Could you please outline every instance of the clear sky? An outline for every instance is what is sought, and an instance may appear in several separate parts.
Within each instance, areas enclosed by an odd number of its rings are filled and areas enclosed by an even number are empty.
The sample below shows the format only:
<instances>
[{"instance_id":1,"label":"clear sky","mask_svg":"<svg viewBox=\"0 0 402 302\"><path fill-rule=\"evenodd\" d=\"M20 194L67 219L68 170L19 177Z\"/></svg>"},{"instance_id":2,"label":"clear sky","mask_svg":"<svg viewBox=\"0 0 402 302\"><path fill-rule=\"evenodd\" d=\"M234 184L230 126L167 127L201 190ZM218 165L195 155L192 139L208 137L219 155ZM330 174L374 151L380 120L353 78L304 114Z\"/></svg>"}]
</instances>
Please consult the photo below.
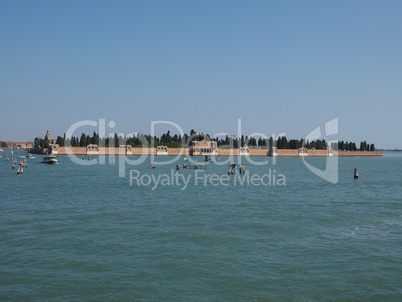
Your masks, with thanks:
<instances>
[{"instance_id":1,"label":"clear sky","mask_svg":"<svg viewBox=\"0 0 402 302\"><path fill-rule=\"evenodd\" d=\"M237 119L241 117L243 134L262 132L269 136L273 133L286 133L288 138L301 138L333 118L339 118L339 139L358 142L365 140L381 148L402 148L402 1L184 1L0 1L0 140L32 140L37 136L44 137L48 128L53 137L63 134L75 121L104 119L116 121L116 132L128 133L138 131L149 134L152 120L169 120L179 124L186 133L193 129L211 134L219 132L236 133Z\"/></svg>"}]
</instances>

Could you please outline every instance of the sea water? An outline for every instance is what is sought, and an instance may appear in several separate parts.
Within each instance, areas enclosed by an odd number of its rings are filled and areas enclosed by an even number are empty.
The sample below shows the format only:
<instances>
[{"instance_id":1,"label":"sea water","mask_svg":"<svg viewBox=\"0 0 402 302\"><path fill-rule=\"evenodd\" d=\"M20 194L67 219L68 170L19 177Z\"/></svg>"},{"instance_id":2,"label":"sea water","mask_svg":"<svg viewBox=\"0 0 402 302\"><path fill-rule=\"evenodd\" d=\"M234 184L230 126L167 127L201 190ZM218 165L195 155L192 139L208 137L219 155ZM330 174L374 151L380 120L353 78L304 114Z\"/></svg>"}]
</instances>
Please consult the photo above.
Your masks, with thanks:
<instances>
[{"instance_id":1,"label":"sea water","mask_svg":"<svg viewBox=\"0 0 402 302\"><path fill-rule=\"evenodd\" d=\"M81 165L64 156L58 157L58 165L41 164L42 155L28 160L22 176L3 158L11 151L5 150L0 165L0 300L42 300L63 301L69 300L200 301L301 301L343 300L366 301L396 301L402 299L402 156L387 152L383 157L358 157L338 158L338 184L330 183L311 172L300 158L251 158L258 163L268 160L266 164L254 165L243 158L241 163L246 166L247 175L228 175L228 160L234 160L223 157L219 161L204 163L202 158L194 159L207 166L205 170L183 169L184 158L179 159L180 170L176 170L177 161L164 165L170 158L156 158L157 168L152 170L151 158L134 165L125 164L124 177L119 177L122 167L117 156L113 166L107 158L91 157L90 165ZM306 162L323 170L328 158L308 158ZM238 183L244 178L259 175L261 181ZM354 167L359 169L359 179L353 179ZM158 177L165 182L155 185L152 180ZM180 179L190 179L185 188ZM23 156L24 152L14 150L14 155Z\"/></svg>"}]
</instances>

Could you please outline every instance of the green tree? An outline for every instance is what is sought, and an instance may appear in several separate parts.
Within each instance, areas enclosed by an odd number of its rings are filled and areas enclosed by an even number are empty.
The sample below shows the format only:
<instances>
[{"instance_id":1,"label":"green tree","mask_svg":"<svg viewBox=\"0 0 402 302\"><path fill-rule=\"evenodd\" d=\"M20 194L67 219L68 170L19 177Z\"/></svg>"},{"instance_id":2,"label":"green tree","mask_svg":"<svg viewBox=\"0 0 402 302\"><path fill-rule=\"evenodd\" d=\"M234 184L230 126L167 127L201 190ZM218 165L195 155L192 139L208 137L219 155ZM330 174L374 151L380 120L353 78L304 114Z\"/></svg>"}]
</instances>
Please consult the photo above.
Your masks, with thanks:
<instances>
[{"instance_id":1,"label":"green tree","mask_svg":"<svg viewBox=\"0 0 402 302\"><path fill-rule=\"evenodd\" d=\"M283 144L283 149L288 149L288 142L286 136L284 136L282 140Z\"/></svg>"},{"instance_id":2,"label":"green tree","mask_svg":"<svg viewBox=\"0 0 402 302\"><path fill-rule=\"evenodd\" d=\"M86 140L87 142L86 137L86 136L83 132L81 135L81 138L79 142L80 142L80 146L82 147L86 146Z\"/></svg>"},{"instance_id":3,"label":"green tree","mask_svg":"<svg viewBox=\"0 0 402 302\"><path fill-rule=\"evenodd\" d=\"M233 140L233 148L238 148L239 147L238 144L238 139L236 138L234 139Z\"/></svg>"},{"instance_id":4,"label":"green tree","mask_svg":"<svg viewBox=\"0 0 402 302\"><path fill-rule=\"evenodd\" d=\"M114 147L118 148L120 144L119 143L119 138L116 132L114 135Z\"/></svg>"},{"instance_id":5,"label":"green tree","mask_svg":"<svg viewBox=\"0 0 402 302\"><path fill-rule=\"evenodd\" d=\"M49 144L50 142L47 136L46 135L43 141L43 148L49 148Z\"/></svg>"},{"instance_id":6,"label":"green tree","mask_svg":"<svg viewBox=\"0 0 402 302\"><path fill-rule=\"evenodd\" d=\"M269 140L269 147L268 145L269 148L274 147L275 147L274 140L272 137L272 135Z\"/></svg>"},{"instance_id":7,"label":"green tree","mask_svg":"<svg viewBox=\"0 0 402 302\"><path fill-rule=\"evenodd\" d=\"M42 139L38 137L37 136L34 140L34 148L41 148L41 145L43 145L42 141L41 143Z\"/></svg>"},{"instance_id":8,"label":"green tree","mask_svg":"<svg viewBox=\"0 0 402 302\"><path fill-rule=\"evenodd\" d=\"M99 145L99 135L94 131L92 136L91 139L91 144Z\"/></svg>"},{"instance_id":9,"label":"green tree","mask_svg":"<svg viewBox=\"0 0 402 302\"><path fill-rule=\"evenodd\" d=\"M62 147L64 146L64 139L60 136L58 136L56 140L56 144L57 144Z\"/></svg>"}]
</instances>

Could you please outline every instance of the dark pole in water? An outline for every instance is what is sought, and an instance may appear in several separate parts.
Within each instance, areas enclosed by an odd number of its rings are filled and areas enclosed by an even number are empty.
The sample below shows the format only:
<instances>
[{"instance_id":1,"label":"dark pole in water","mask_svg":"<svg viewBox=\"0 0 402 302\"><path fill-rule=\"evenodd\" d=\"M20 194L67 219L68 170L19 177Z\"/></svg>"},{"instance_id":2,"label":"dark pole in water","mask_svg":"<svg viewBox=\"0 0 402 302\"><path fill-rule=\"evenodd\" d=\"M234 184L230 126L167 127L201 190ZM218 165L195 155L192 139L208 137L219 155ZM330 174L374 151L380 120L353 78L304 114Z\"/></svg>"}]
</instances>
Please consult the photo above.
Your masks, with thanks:
<instances>
[{"instance_id":1,"label":"dark pole in water","mask_svg":"<svg viewBox=\"0 0 402 302\"><path fill-rule=\"evenodd\" d=\"M23 174L23 169L24 165L22 161L21 161L18 167L17 174Z\"/></svg>"},{"instance_id":2,"label":"dark pole in water","mask_svg":"<svg viewBox=\"0 0 402 302\"><path fill-rule=\"evenodd\" d=\"M358 170L356 167L354 170L354 178L357 179L358 179L359 175L358 174Z\"/></svg>"}]
</instances>

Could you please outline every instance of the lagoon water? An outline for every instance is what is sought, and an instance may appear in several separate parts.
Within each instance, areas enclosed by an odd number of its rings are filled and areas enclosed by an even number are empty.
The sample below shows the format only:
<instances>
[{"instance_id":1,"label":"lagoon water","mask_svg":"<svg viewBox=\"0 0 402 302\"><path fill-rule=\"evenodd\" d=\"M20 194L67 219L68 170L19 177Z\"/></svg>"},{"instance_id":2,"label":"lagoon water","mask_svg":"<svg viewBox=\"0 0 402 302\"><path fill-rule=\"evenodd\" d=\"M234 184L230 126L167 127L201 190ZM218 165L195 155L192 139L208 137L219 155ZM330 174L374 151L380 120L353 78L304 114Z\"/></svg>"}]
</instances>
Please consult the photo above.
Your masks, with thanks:
<instances>
[{"instance_id":1,"label":"lagoon water","mask_svg":"<svg viewBox=\"0 0 402 302\"><path fill-rule=\"evenodd\" d=\"M139 165L126 167L126 177L119 177L119 160L114 164L82 166L73 162L65 156L60 156L58 165L41 164L41 155L29 160L23 175L18 175L4 159L9 150L5 150L0 161L0 300L63 301L67 300L204 301L348 301L396 301L402 299L402 156L390 153L374 158L339 158L339 183L331 184L312 173L299 158L279 158L264 165L253 165L242 159L250 175L265 175L271 170L271 185L234 184L232 175L225 186L202 181L203 174L227 177L227 165L209 163L206 170L179 169L179 176L190 177L186 188L177 183L154 186L132 181L130 186L129 169L146 183L153 176L176 174L175 163L151 169L150 159ZM309 163L324 170L327 158L309 158ZM273 183L273 175L285 177L285 183ZM353 179L353 168L359 168L360 179ZM25 154L21 151L14 151L19 157ZM257 162L267 158L251 158Z\"/></svg>"}]
</instances>

